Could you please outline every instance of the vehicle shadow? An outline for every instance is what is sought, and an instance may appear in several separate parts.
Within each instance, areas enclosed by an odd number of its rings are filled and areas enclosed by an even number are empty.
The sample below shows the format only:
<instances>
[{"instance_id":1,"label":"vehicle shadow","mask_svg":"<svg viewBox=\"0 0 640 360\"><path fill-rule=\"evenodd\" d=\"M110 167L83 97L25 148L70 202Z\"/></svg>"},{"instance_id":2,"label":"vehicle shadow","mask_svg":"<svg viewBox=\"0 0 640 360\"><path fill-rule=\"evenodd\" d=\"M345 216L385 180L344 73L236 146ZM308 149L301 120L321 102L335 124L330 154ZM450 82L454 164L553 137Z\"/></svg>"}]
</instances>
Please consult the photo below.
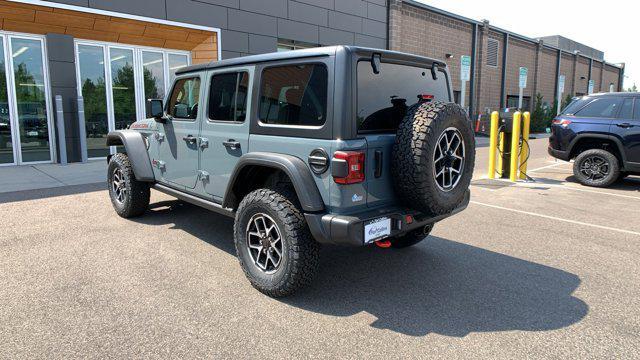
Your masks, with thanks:
<instances>
[{"instance_id":1,"label":"vehicle shadow","mask_svg":"<svg viewBox=\"0 0 640 360\"><path fill-rule=\"evenodd\" d=\"M629 176L623 179L617 181L611 185L605 189L610 189L617 190L639 192L640 190L640 177ZM577 181L573 175L571 175L564 179L568 182L572 182L578 185L583 186Z\"/></svg>"},{"instance_id":2,"label":"vehicle shadow","mask_svg":"<svg viewBox=\"0 0 640 360\"><path fill-rule=\"evenodd\" d=\"M356 248L325 247L322 252L320 273L309 289L297 296L282 300L291 305L311 311L334 316L349 316L363 311L378 318L370 326L413 336L422 336L433 333L449 336L461 337L473 332L511 331L544 331L562 328L578 322L588 314L588 304L572 295L580 283L578 276L561 270L438 237L431 236L415 247L401 250L380 250L372 247Z\"/></svg>"},{"instance_id":3,"label":"vehicle shadow","mask_svg":"<svg viewBox=\"0 0 640 360\"><path fill-rule=\"evenodd\" d=\"M588 314L588 304L572 295L580 283L579 276L554 268L438 237L431 236L420 244L408 249L380 249L371 246L358 248L329 246L322 247L319 272L312 285L295 295L278 301L306 310L333 316L350 316L364 311L378 318L370 326L413 336L423 336L430 333L459 337L475 332L510 331L544 331L562 328L578 322ZM147 215L133 220L150 225L173 224L173 228L182 230L234 256L233 233L233 220L180 201L163 201L153 204Z\"/></svg>"}]
</instances>

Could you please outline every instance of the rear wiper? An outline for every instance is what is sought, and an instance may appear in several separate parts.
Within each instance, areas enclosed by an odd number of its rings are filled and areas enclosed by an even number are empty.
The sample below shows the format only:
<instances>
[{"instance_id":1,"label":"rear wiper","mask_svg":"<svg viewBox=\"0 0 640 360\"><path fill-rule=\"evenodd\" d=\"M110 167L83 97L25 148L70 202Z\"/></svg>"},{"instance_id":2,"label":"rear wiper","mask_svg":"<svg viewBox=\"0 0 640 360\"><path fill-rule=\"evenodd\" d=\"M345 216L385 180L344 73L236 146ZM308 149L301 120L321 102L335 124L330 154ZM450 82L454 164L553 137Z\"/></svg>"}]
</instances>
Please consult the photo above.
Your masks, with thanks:
<instances>
[{"instance_id":1,"label":"rear wiper","mask_svg":"<svg viewBox=\"0 0 640 360\"><path fill-rule=\"evenodd\" d=\"M431 70L431 73L433 80L437 80L438 78L437 73L439 70L438 64L437 63L433 63Z\"/></svg>"}]
</instances>

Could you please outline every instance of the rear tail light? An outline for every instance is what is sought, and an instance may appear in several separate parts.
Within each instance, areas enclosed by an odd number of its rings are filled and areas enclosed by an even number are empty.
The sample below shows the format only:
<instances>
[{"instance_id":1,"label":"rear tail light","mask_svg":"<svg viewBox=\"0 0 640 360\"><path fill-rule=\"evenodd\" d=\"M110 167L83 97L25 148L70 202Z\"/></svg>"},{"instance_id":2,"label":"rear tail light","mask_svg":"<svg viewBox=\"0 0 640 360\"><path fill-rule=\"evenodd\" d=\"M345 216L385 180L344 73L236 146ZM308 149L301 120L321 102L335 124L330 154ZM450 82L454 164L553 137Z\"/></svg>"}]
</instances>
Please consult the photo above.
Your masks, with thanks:
<instances>
[{"instance_id":1,"label":"rear tail light","mask_svg":"<svg viewBox=\"0 0 640 360\"><path fill-rule=\"evenodd\" d=\"M356 151L338 151L334 153L332 161L332 175L336 183L341 184L351 184L363 182L365 178L364 167L365 157L365 153Z\"/></svg>"},{"instance_id":2,"label":"rear tail light","mask_svg":"<svg viewBox=\"0 0 640 360\"><path fill-rule=\"evenodd\" d=\"M571 120L563 119L554 119L552 123L555 125L559 125L564 128L566 128L570 123L571 125Z\"/></svg>"}]
</instances>

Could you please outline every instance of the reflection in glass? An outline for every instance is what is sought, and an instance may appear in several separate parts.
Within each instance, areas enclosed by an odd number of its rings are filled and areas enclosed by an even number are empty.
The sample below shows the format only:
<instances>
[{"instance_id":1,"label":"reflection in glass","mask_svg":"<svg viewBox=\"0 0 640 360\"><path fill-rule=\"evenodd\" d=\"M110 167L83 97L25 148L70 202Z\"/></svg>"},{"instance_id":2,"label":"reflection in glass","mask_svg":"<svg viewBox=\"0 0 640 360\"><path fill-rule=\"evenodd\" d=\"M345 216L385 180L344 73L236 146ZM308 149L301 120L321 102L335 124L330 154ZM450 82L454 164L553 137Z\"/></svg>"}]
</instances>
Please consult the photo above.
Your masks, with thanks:
<instances>
[{"instance_id":1,"label":"reflection in glass","mask_svg":"<svg viewBox=\"0 0 640 360\"><path fill-rule=\"evenodd\" d=\"M115 129L125 129L127 126L136 121L135 91L133 58L133 51L128 49L109 48L112 83L113 103L114 111Z\"/></svg>"},{"instance_id":2,"label":"reflection in glass","mask_svg":"<svg viewBox=\"0 0 640 360\"><path fill-rule=\"evenodd\" d=\"M39 40L11 38L11 48L15 85L16 100L20 133L20 139L23 162L44 161L51 160L49 141L46 102L43 61L42 44Z\"/></svg>"},{"instance_id":3,"label":"reflection in glass","mask_svg":"<svg viewBox=\"0 0 640 360\"><path fill-rule=\"evenodd\" d=\"M81 89L84 103L88 157L106 157L109 153L109 149L106 145L106 136L108 132L108 120L106 95L105 72L103 47L98 46L82 45L78 45L78 54Z\"/></svg>"},{"instance_id":4,"label":"reflection in glass","mask_svg":"<svg viewBox=\"0 0 640 360\"><path fill-rule=\"evenodd\" d=\"M185 55L173 54L169 54L168 56L169 62L169 66L170 80L172 83L175 77L175 72L179 69L188 65L188 57Z\"/></svg>"},{"instance_id":5,"label":"reflection in glass","mask_svg":"<svg viewBox=\"0 0 640 360\"><path fill-rule=\"evenodd\" d=\"M163 99L165 94L164 89L164 70L163 53L142 51L144 90L145 97L144 98L145 102L149 99ZM148 113L146 117L151 117Z\"/></svg>"},{"instance_id":6,"label":"reflection in glass","mask_svg":"<svg viewBox=\"0 0 640 360\"><path fill-rule=\"evenodd\" d=\"M14 161L13 150L13 146L8 100L6 77L3 38L0 38L0 164L13 163Z\"/></svg>"}]
</instances>

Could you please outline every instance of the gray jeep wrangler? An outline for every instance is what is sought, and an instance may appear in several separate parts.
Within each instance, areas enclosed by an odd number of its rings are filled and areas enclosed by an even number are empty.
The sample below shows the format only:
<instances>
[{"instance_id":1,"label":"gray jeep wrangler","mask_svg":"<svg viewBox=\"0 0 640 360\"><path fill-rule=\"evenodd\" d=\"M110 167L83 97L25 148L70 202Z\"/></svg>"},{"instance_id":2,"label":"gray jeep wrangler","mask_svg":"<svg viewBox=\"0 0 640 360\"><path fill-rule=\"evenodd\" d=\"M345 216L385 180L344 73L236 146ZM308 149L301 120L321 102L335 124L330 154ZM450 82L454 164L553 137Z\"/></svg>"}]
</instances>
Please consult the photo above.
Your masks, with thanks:
<instances>
[{"instance_id":1,"label":"gray jeep wrangler","mask_svg":"<svg viewBox=\"0 0 640 360\"><path fill-rule=\"evenodd\" d=\"M361 245L376 243L383 247L406 247L416 244L427 236L435 223L464 209L469 203L469 186L475 159L474 134L466 112L452 101L451 83L446 64L436 60L392 51L344 46L336 46L244 57L182 68L177 74L166 100L148 100L148 111L152 118L133 123L128 130L109 132L107 144L123 150L108 158L108 186L112 204L119 215L126 218L142 215L148 207L151 188L182 200L234 218L234 241L240 265L253 286L269 296L285 296L310 282L317 269L320 244Z\"/></svg>"}]
</instances>

